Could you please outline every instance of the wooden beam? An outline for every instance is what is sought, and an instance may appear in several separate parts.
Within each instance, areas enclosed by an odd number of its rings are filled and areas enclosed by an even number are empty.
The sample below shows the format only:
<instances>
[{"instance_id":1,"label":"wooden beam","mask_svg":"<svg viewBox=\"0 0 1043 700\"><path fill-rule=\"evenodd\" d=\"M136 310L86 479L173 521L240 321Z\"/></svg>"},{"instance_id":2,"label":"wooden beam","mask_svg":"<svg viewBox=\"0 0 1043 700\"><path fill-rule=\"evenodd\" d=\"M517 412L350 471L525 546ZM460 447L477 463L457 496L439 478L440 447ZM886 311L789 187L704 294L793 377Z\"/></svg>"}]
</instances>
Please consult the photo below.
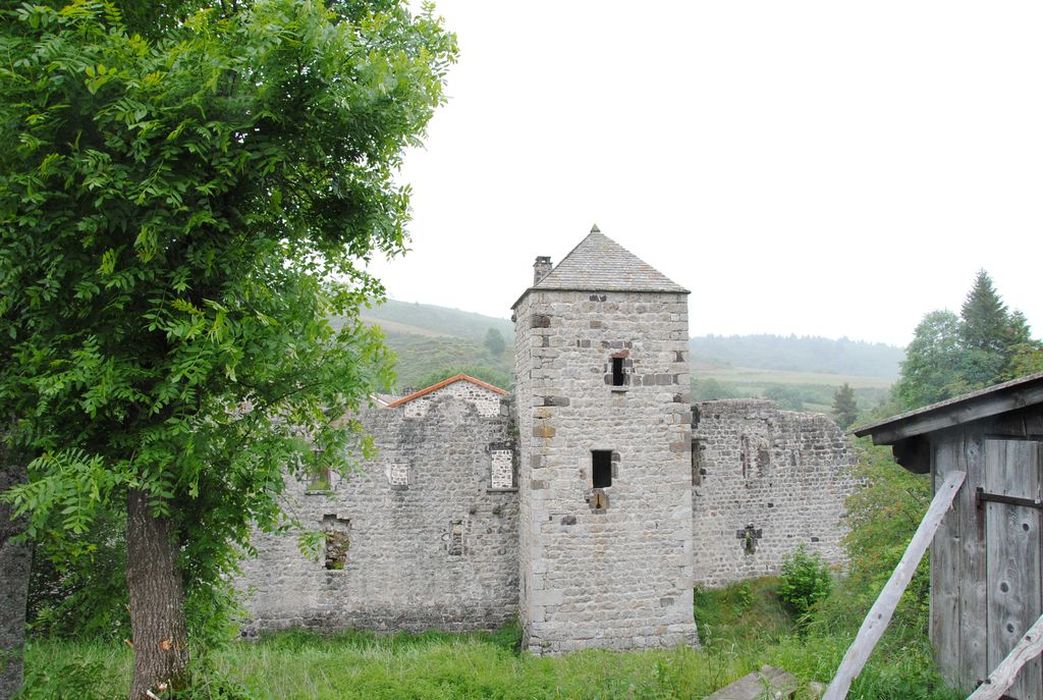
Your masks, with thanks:
<instances>
[{"instance_id":1,"label":"wooden beam","mask_svg":"<svg viewBox=\"0 0 1043 700\"><path fill-rule=\"evenodd\" d=\"M955 399L935 407L929 407L917 412L853 431L856 436L871 435L874 444L892 444L903 439L1033 405L1043 403L1043 383L1036 383L998 391L991 395L972 395Z\"/></svg>"},{"instance_id":2,"label":"wooden beam","mask_svg":"<svg viewBox=\"0 0 1043 700\"><path fill-rule=\"evenodd\" d=\"M1043 616L1041 616L1029 629L1007 656L989 675L983 683L969 696L968 700L998 700L1014 682L1023 665L1035 658L1043 651Z\"/></svg>"},{"instance_id":3,"label":"wooden beam","mask_svg":"<svg viewBox=\"0 0 1043 700\"><path fill-rule=\"evenodd\" d=\"M902 594L911 580L914 573L965 478L965 472L953 471L947 477L936 493L926 513L903 556L866 617L854 641L849 648L822 700L842 700L846 697L852 682L861 671L889 623Z\"/></svg>"}]
</instances>

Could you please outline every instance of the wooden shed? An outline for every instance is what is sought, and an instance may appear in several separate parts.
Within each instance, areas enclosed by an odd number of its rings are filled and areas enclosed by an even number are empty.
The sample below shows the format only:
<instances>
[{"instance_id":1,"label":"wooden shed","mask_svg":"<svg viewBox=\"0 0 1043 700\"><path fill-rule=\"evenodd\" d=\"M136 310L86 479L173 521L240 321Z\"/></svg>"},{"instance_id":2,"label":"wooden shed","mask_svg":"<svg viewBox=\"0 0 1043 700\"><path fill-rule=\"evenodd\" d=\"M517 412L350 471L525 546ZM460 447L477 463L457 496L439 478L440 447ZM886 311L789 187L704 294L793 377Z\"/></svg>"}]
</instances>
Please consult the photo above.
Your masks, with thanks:
<instances>
[{"instance_id":1,"label":"wooden shed","mask_svg":"<svg viewBox=\"0 0 1043 700\"><path fill-rule=\"evenodd\" d=\"M966 479L933 539L931 550L931 599L930 634L939 666L949 683L967 691L981 684L1043 612L1041 529L1043 449L1043 373L1038 373L890 418L855 431L858 436L871 435L875 444L891 445L897 463L914 472L931 474L936 491L951 471L964 471ZM1023 700L1043 698L1043 664L1038 657L1025 665L1007 696Z\"/></svg>"}]
</instances>

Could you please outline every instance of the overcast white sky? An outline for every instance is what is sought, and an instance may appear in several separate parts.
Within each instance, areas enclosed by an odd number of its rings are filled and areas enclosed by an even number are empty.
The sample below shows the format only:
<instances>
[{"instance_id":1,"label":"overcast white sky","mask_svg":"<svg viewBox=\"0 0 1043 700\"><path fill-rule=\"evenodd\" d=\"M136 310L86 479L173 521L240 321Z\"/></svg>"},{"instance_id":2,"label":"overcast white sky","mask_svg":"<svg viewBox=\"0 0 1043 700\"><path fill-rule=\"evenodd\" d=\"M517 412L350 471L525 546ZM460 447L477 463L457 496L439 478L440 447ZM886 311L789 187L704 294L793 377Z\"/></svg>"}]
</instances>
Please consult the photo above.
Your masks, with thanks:
<instances>
[{"instance_id":1,"label":"overcast white sky","mask_svg":"<svg viewBox=\"0 0 1043 700\"><path fill-rule=\"evenodd\" d=\"M424 149L410 153L402 177L413 185L412 251L405 257L373 265L392 297L502 316L531 281L534 256L550 255L556 264L589 231L591 224L690 290L690 333L819 335L906 344L923 313L939 308L958 310L978 268L987 269L1008 305L1025 311L1037 337L1043 332L1043 296L1040 281L1043 213L1043 2L826 1L614 2L440 0L436 7L459 37L462 56L448 78L449 103L436 114Z\"/></svg>"}]
</instances>

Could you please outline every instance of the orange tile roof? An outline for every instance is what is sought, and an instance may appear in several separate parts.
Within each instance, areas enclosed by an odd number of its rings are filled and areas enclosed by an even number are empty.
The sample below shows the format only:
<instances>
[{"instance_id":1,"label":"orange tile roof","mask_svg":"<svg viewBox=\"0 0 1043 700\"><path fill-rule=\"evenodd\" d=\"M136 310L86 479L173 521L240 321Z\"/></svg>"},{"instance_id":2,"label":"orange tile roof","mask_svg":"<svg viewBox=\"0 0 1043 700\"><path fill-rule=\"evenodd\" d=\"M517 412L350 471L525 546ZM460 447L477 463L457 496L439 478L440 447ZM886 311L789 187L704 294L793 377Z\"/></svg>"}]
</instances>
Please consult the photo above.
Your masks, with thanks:
<instances>
[{"instance_id":1,"label":"orange tile roof","mask_svg":"<svg viewBox=\"0 0 1043 700\"><path fill-rule=\"evenodd\" d=\"M462 380L470 382L480 387L504 396L510 394L505 390L465 374L459 374L398 399L387 404L387 408L394 408L400 406L434 392L449 385Z\"/></svg>"}]
</instances>

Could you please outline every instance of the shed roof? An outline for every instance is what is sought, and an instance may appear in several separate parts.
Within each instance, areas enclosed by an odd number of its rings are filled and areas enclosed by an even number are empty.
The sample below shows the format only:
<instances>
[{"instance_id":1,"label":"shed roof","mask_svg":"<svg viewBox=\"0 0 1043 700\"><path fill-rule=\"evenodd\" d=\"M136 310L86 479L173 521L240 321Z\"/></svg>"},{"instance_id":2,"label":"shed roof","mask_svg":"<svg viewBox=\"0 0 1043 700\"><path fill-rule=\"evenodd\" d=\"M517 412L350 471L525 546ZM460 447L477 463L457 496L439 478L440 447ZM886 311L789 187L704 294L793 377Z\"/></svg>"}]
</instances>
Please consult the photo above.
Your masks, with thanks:
<instances>
[{"instance_id":1,"label":"shed roof","mask_svg":"<svg viewBox=\"0 0 1043 700\"><path fill-rule=\"evenodd\" d=\"M386 408L395 408L432 393L447 386L460 381L466 381L503 396L510 394L505 390L465 374L459 374L395 400L386 404Z\"/></svg>"},{"instance_id":2,"label":"shed roof","mask_svg":"<svg viewBox=\"0 0 1043 700\"><path fill-rule=\"evenodd\" d=\"M523 293L522 297L531 290L609 291L666 292L689 294L688 290L676 283L599 231L595 225L590 232L552 271Z\"/></svg>"},{"instance_id":3,"label":"shed roof","mask_svg":"<svg viewBox=\"0 0 1043 700\"><path fill-rule=\"evenodd\" d=\"M894 416L879 422L855 429L854 434L860 437L871 435L874 443L890 445L902 440L1033 405L1043 403L1043 372L1039 372Z\"/></svg>"}]
</instances>

